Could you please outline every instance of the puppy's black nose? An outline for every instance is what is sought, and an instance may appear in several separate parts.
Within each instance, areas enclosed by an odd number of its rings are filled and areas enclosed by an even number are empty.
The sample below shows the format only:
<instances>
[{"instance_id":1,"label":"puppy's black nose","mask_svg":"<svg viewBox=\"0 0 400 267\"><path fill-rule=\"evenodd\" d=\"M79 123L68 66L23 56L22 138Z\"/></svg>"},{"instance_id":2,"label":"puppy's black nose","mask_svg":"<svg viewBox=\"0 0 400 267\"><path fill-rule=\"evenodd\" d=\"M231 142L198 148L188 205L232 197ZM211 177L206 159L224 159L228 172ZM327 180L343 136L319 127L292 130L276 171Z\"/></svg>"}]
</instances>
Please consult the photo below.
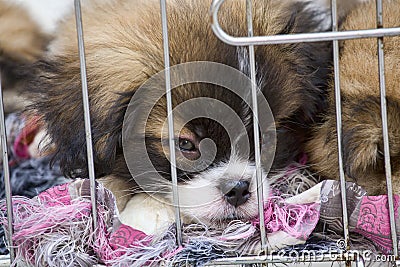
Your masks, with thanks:
<instances>
[{"instance_id":1,"label":"puppy's black nose","mask_svg":"<svg viewBox=\"0 0 400 267\"><path fill-rule=\"evenodd\" d=\"M228 203L236 207L237 207L245 203L250 197L250 192L248 191L249 187L249 182L244 181L240 181L235 184L230 183L224 187L229 187L229 192L225 193L225 197Z\"/></svg>"}]
</instances>

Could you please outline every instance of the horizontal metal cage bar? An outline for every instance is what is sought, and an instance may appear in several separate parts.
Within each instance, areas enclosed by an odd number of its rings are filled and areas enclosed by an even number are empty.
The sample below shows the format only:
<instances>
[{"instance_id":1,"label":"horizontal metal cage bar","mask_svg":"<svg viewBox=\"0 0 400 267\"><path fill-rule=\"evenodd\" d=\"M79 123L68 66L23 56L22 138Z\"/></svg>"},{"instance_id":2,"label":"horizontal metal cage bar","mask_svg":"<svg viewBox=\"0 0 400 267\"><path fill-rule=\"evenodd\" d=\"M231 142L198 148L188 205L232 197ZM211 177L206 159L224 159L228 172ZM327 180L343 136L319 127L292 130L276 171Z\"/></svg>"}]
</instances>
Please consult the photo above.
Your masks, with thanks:
<instances>
[{"instance_id":1,"label":"horizontal metal cage bar","mask_svg":"<svg viewBox=\"0 0 400 267\"><path fill-rule=\"evenodd\" d=\"M236 37L235 37L228 34L219 26L218 13L220 7L225 0L214 0L211 7L211 26L215 34L224 42L231 45L236 46L262 45L295 43L304 42L311 42L328 41L352 39L369 38L374 38L400 35L400 27L392 28L368 29L363 30L347 31L325 32L291 34L267 36Z\"/></svg>"}]
</instances>

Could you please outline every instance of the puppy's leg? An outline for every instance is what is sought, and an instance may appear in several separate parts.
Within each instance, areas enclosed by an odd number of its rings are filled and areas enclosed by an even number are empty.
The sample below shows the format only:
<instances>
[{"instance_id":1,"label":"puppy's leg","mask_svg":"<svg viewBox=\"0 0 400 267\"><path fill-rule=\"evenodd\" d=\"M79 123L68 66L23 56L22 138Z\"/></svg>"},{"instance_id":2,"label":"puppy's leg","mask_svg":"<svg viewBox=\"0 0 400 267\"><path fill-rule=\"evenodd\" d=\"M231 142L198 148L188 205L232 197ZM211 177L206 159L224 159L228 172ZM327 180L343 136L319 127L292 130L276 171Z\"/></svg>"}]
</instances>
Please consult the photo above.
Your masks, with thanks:
<instances>
[{"instance_id":1,"label":"puppy's leg","mask_svg":"<svg viewBox=\"0 0 400 267\"><path fill-rule=\"evenodd\" d=\"M132 193L137 185L131 180L115 175L109 175L97 180L113 193L116 200L118 210L121 222L145 233L150 235L165 231L174 221L174 210L172 205L165 201L162 201L145 193Z\"/></svg>"},{"instance_id":2,"label":"puppy's leg","mask_svg":"<svg viewBox=\"0 0 400 267\"><path fill-rule=\"evenodd\" d=\"M116 200L118 210L121 212L125 209L127 202L131 199L133 195L130 190L135 187L135 183L128 182L130 181L128 180L123 178L115 175L109 175L98 179L97 181L101 183L109 190L113 193Z\"/></svg>"}]
</instances>

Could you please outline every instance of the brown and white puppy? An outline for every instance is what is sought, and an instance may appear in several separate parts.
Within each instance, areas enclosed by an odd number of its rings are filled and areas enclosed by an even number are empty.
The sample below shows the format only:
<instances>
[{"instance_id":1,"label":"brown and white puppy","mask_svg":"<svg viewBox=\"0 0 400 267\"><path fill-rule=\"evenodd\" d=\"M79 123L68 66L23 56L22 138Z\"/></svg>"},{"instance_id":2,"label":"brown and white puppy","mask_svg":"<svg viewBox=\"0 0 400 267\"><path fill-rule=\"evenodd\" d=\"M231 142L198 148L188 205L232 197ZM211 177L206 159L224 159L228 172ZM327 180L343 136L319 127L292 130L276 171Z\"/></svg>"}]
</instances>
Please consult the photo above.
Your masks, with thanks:
<instances>
[{"instance_id":1,"label":"brown and white puppy","mask_svg":"<svg viewBox=\"0 0 400 267\"><path fill-rule=\"evenodd\" d=\"M2 85L4 90L5 108L6 113L22 109L24 100L19 94L22 90L24 86L24 75L16 70L18 66L33 62L43 55L47 44L49 40L48 36L44 33L35 21L31 17L25 9L18 5L6 2L3 0L0 1L0 71L2 79Z\"/></svg>"},{"instance_id":2,"label":"brown and white puppy","mask_svg":"<svg viewBox=\"0 0 400 267\"><path fill-rule=\"evenodd\" d=\"M343 42L340 58L340 81L342 97L343 143L343 151L344 168L347 179L355 182L366 189L369 194L386 194L385 172L384 165L382 127L380 103L377 49L377 39L359 39L357 40L348 40ZM385 71L387 108L391 163L395 193L400 193L400 63L400 36L384 38L385 60ZM308 143L307 150L312 168L325 178L338 179L338 163L335 107L333 82L330 91L330 108L325 117L325 122L315 129L315 133ZM343 30L351 30L372 28L376 27L375 1L369 1L350 13L343 25ZM400 27L400 0L389 0L383 2L384 27Z\"/></svg>"},{"instance_id":3,"label":"brown and white puppy","mask_svg":"<svg viewBox=\"0 0 400 267\"><path fill-rule=\"evenodd\" d=\"M119 210L123 210L126 204L140 189L128 169L121 142L124 117L128 104L141 85L151 77L164 69L161 21L158 1L143 1L118 0L83 3L83 20L88 83L90 100L96 174L117 197ZM182 130L175 135L178 166L181 161L194 161L201 156L200 142L206 139L214 141L216 152L215 157L203 170L190 172L178 168L178 174L180 203L196 209L182 210L188 221L197 221L212 226L221 226L233 219L249 220L257 215L254 149L250 144L250 154L244 157L239 150L233 153L232 144L227 132L221 124L209 118L197 118L179 125ZM277 147L272 169L276 170L285 166L297 158L298 154L304 150L303 143L308 136L310 126L317 119L315 115L324 108L325 94L324 90L330 69L331 55L330 43L298 44L261 46L255 47L257 76L257 82L274 115L277 131ZM43 117L50 136L57 149L54 160L59 161L65 173L70 176L87 177L85 135L82 111L81 83L74 17L70 16L59 28L46 56L35 65L37 77L32 81L30 89L36 92L33 109ZM171 65L195 61L210 61L224 64L237 69L249 76L249 61L246 48L237 48L221 42L213 33L209 24L209 13L210 1L190 1L167 0ZM146 143L146 155L138 153L136 171L150 181L152 193L170 203L172 198L169 150L162 147L165 143L166 98L158 98L149 116L143 120L144 130L132 129L131 135ZM306 2L262 0L254 2L254 35L273 35L315 31L321 28L320 14ZM217 100L230 106L245 127L245 136L252 145L253 135L252 116L250 108L241 98L217 85L202 83L181 85L172 91L173 106L201 97L206 97ZM220 12L220 22L228 33L239 36L245 36L247 32L245 16L245 1L234 0L224 4ZM140 158L148 155L155 171L140 168ZM147 103L152 93L150 89L144 96L136 104L138 109ZM175 116L176 122L185 117L178 112ZM263 193L268 197L267 182ZM152 172L161 175L154 178ZM261 174L266 180L266 172Z\"/></svg>"}]
</instances>

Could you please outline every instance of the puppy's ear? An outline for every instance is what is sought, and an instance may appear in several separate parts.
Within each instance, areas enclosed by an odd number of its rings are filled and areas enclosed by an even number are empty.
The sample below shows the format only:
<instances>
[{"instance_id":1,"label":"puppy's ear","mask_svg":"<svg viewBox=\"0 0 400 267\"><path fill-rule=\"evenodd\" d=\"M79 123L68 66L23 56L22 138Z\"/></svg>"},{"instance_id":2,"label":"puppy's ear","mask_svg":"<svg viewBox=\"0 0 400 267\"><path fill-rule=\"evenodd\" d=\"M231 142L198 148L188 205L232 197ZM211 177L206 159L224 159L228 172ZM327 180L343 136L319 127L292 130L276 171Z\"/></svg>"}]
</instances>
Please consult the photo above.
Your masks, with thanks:
<instances>
[{"instance_id":1,"label":"puppy's ear","mask_svg":"<svg viewBox=\"0 0 400 267\"><path fill-rule=\"evenodd\" d=\"M88 86L93 147L96 176L100 177L112 173L115 163L115 158L121 154L121 131L126 108L134 92L140 85L160 68L151 64L153 57L162 59L158 46L148 46L152 41L139 39L142 33L134 27L126 27L132 23L130 19L136 17L129 13L124 13L120 10L121 6L112 4L95 6L94 1L93 6L82 5L82 11ZM43 118L50 138L56 148L55 161L59 161L63 172L69 176L87 176L87 163L86 136L84 124L80 64L75 23L75 17L72 12L59 24L54 37L43 59L34 64L31 68L35 75L29 86L30 94L33 104L31 108ZM122 12L125 19L121 22L117 12Z\"/></svg>"},{"instance_id":2,"label":"puppy's ear","mask_svg":"<svg viewBox=\"0 0 400 267\"><path fill-rule=\"evenodd\" d=\"M358 184L367 188L373 187L369 178L370 176L378 173L380 177L384 177L383 143L382 130L382 122L380 116L380 97L368 96L364 98L358 98L353 95L349 97L343 97L342 108L342 136L343 140L342 145L344 170L346 175L350 178L354 179ZM315 128L314 136L308 142L306 146L306 151L313 169L326 178L331 178L336 179L339 177L336 126L336 114L333 106L327 115L324 123L320 126ZM387 104L388 118L388 129L390 144L390 152L391 160L397 164L400 153L400 115L399 117L400 104L394 99L388 98Z\"/></svg>"},{"instance_id":3,"label":"puppy's ear","mask_svg":"<svg viewBox=\"0 0 400 267\"><path fill-rule=\"evenodd\" d=\"M53 60L39 61L31 66L36 75L30 83L30 94L33 99L33 103L28 110L33 110L37 115L41 116L47 128L53 149L56 147L53 162L59 162L64 174L70 177L87 177L87 160L86 137L84 120L79 60L76 55L69 57L58 57ZM88 80L92 137L96 178L109 174L113 168L117 151L120 147L121 133L125 110L131 96L127 93L121 96L115 92L106 92L92 75L88 75Z\"/></svg>"}]
</instances>

